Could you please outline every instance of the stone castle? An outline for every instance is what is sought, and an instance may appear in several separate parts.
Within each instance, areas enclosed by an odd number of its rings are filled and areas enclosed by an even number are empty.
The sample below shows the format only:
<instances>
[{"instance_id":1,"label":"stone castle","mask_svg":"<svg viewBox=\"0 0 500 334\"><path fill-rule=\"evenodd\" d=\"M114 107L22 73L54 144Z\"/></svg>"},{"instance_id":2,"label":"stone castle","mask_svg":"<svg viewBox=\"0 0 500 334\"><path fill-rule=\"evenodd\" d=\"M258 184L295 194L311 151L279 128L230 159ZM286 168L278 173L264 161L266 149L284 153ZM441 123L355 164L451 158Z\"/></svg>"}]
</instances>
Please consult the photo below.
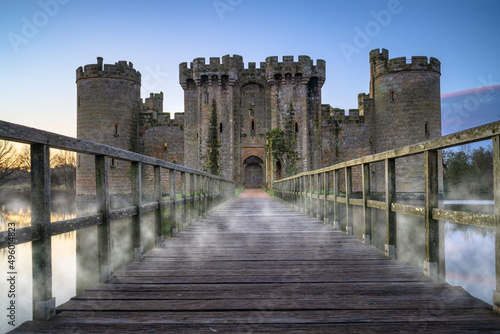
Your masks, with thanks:
<instances>
[{"instance_id":1,"label":"stone castle","mask_svg":"<svg viewBox=\"0 0 500 334\"><path fill-rule=\"evenodd\" d=\"M178 164L202 170L208 170L209 138L214 135L213 122L216 117L220 175L244 186L262 186L287 175L286 161L271 159L266 151L266 132L278 127L284 131L286 141L296 153L295 172L311 170L356 158L435 138L441 136L440 85L440 62L433 57L390 58L387 49L370 51L370 86L368 94L358 94L358 109L341 110L322 103L321 90L326 78L326 65L324 60L313 61L309 56L299 56L297 60L290 56L284 56L281 62L275 57L269 57L257 67L254 62L245 67L241 56L237 55L211 58L207 64L204 58L198 58L189 64L181 62L179 70L180 83L184 91L184 113L175 113L173 119L163 111L163 93L152 94L142 102L140 95L141 75L130 62L121 61L108 65L99 57L97 63L78 68L76 72L77 94L77 137L82 138L152 156ZM408 158L397 162L398 192L422 191L423 167L415 164L416 159ZM79 155L77 162L77 194L92 194L94 185L94 157ZM130 185L120 178L130 169L128 162L111 160L110 181L115 192L130 192ZM372 166L373 191L383 191L383 166ZM360 171L353 170L354 180Z\"/></svg>"}]
</instances>

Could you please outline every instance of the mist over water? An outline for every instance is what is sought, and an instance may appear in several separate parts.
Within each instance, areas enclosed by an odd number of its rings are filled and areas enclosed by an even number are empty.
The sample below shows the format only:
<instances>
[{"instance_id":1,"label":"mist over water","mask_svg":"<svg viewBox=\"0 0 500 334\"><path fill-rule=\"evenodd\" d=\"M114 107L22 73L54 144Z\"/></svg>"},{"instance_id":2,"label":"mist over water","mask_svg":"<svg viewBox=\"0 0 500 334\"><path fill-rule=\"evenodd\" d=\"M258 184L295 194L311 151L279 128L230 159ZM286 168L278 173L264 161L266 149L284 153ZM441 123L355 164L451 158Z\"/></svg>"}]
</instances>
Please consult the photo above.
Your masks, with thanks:
<instances>
[{"instance_id":1,"label":"mist over water","mask_svg":"<svg viewBox=\"0 0 500 334\"><path fill-rule=\"evenodd\" d=\"M53 295L56 299L56 305L63 304L76 294L76 244L75 231L52 237ZM24 322L32 319L32 265L31 242L15 246L15 272L17 272L16 293L16 327ZM14 222L17 229L31 225L31 211L28 198L20 197L14 197L0 205L0 230L5 231L9 222ZM8 267L7 249L0 249L0 270L3 275L0 278L0 309L5 311L10 301L7 296L8 287L5 274L10 271ZM74 205L69 201L62 203L59 199L53 203L51 217L51 221L56 221L74 218L75 214ZM0 323L0 334L14 329L7 322L3 311L0 315L3 320Z\"/></svg>"},{"instance_id":2,"label":"mist over water","mask_svg":"<svg viewBox=\"0 0 500 334\"><path fill-rule=\"evenodd\" d=\"M488 303L492 304L492 292L495 288L495 270L494 235L493 230L444 222L444 248L446 259L447 282L453 285L460 285L470 293ZM293 232L292 220L281 214L281 219L266 225L266 230L260 231L258 222L263 220L263 216L270 217L288 209L278 202L259 199L246 199L255 202L256 209L242 211L237 207L232 207L231 201L223 205L231 217L225 217L223 225L217 211L206 217L211 223L207 229L194 225L188 229L199 232L194 235L198 246L210 246L222 257L226 256L224 250L232 246L223 244L224 235L243 223L243 218L255 220L256 224L248 226L248 233L241 236L240 242L263 254L263 258L288 245L279 242L278 246L262 244L259 240L259 233L276 234L275 240L280 240L282 231ZM53 291L58 306L77 294L76 261L77 239L75 231L52 238L53 270ZM423 224L419 218L398 215L398 258L422 269L424 252L423 239ZM16 246L18 280L17 311L16 324L19 325L23 322L31 319L32 284L31 279L31 242ZM116 270L131 261L132 248L130 235L131 225L131 217L112 222L113 247L113 261ZM29 199L19 200L1 204L0 229L5 230L8 222L16 222L16 228L30 226L30 216ZM52 221L74 218L76 214L75 205L70 205L71 200L65 205L61 203L53 207ZM143 232L150 231L145 237L145 250L153 248L153 212L144 213ZM385 242L384 220L375 223L372 232L374 245L382 249ZM4 279L0 279L0 308L5 309L8 301L6 292L7 286ZM181 260L194 259L200 255L187 249L180 249L176 256ZM322 252L330 246L326 243L310 256L321 261L326 257ZM0 267L3 273L7 272L6 249L0 251ZM491 203L482 201L477 203L471 202L466 204L481 207L480 211L489 212ZM256 311L255 317L260 317L272 307L264 303L261 310ZM6 321L1 321L0 332L11 330ZM354 224L354 233L357 237L362 230L358 223ZM307 233L302 233L299 238L307 242ZM321 270L321 266L309 268L309 271ZM299 273L291 267L289 274L294 275ZM451 202L447 205L462 205L465 203ZM301 289L299 280L294 288ZM178 207L177 212L178 218L182 209ZM311 219L311 224L318 224L315 219ZM359 222L357 215L355 207L355 221ZM122 203L119 208L128 205ZM95 235L90 228L90 235Z\"/></svg>"}]
</instances>

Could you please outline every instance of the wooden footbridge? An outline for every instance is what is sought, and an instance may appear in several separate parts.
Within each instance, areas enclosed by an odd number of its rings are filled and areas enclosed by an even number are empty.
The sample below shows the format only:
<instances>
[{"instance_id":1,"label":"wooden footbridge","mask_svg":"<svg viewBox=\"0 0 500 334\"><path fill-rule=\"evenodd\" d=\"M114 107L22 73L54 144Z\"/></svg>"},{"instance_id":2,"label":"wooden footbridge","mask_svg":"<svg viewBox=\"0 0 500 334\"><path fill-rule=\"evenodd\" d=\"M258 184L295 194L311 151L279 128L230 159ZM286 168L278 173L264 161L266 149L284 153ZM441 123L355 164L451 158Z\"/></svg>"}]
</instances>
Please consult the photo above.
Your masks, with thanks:
<instances>
[{"instance_id":1,"label":"wooden footbridge","mask_svg":"<svg viewBox=\"0 0 500 334\"><path fill-rule=\"evenodd\" d=\"M268 332L295 333L311 332L318 333L354 332L359 333L418 332L427 333L500 332L499 304L491 306L473 297L461 288L439 281L436 221L445 220L495 229L496 247L497 288L494 292L494 303L499 303L500 221L500 122L495 123L436 140L298 175L275 183L275 198L234 198L234 185L230 181L155 159L98 144L73 139L0 121L0 138L30 143L32 147L32 226L17 231L15 243L33 242L34 319L16 328L13 333L243 333ZM495 178L495 215L483 215L439 209L437 205L437 150L455 145L493 138ZM48 173L48 150L50 146L96 155L96 188L98 211L93 215L60 222L50 222L50 193L47 189ZM98 259L101 282L56 308L52 296L50 236L97 225L98 235ZM395 211L421 217L426 221L426 262L423 271L392 258L397 247ZM425 204L421 207L396 203L394 165L397 158L421 153L425 156L426 181ZM131 161L133 207L111 211L109 204L107 157ZM113 272L109 224L128 216L134 219L133 245L135 261ZM355 198L350 188L353 167L360 166L364 172L370 164L381 161L386 165L386 195L384 201L371 199L369 182L364 173L362 198ZM386 211L387 238L386 253L370 245L370 221L366 212L372 209ZM352 205L363 209L364 242L337 229L340 205L345 205L347 232L352 224ZM142 255L141 224L144 212L154 211L156 247ZM154 166L155 192L154 203L142 203L142 165ZM177 194L176 179L181 183L180 196L162 196L162 177L165 168L169 174L170 194ZM161 212L169 210L172 232L177 237L163 239L165 222ZM346 179L345 197L340 195L338 173L342 169ZM4 232L0 247L8 247L8 234Z\"/></svg>"}]
</instances>

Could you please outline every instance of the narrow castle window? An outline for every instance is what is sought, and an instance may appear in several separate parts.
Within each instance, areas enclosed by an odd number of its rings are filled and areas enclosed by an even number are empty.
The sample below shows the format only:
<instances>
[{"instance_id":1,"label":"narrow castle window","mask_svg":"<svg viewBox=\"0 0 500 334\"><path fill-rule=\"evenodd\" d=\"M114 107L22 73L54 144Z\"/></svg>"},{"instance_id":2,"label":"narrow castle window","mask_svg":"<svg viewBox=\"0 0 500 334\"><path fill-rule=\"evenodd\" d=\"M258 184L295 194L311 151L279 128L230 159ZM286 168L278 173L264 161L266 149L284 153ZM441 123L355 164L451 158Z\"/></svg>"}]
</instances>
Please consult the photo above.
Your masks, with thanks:
<instances>
[{"instance_id":1,"label":"narrow castle window","mask_svg":"<svg viewBox=\"0 0 500 334\"><path fill-rule=\"evenodd\" d=\"M299 123L295 122L295 132L298 133L299 129L298 124Z\"/></svg>"},{"instance_id":2,"label":"narrow castle window","mask_svg":"<svg viewBox=\"0 0 500 334\"><path fill-rule=\"evenodd\" d=\"M394 102L395 100L395 93L396 92L392 91L390 93L390 98L391 102Z\"/></svg>"},{"instance_id":3,"label":"narrow castle window","mask_svg":"<svg viewBox=\"0 0 500 334\"><path fill-rule=\"evenodd\" d=\"M199 133L197 131L196 136L197 140L199 137Z\"/></svg>"},{"instance_id":4,"label":"narrow castle window","mask_svg":"<svg viewBox=\"0 0 500 334\"><path fill-rule=\"evenodd\" d=\"M251 104L254 105L254 97L252 94L251 99Z\"/></svg>"},{"instance_id":5,"label":"narrow castle window","mask_svg":"<svg viewBox=\"0 0 500 334\"><path fill-rule=\"evenodd\" d=\"M254 131L255 131L255 122L253 119L251 122L251 130Z\"/></svg>"},{"instance_id":6,"label":"narrow castle window","mask_svg":"<svg viewBox=\"0 0 500 334\"><path fill-rule=\"evenodd\" d=\"M111 166L112 168L116 167L115 160L113 157L111 160Z\"/></svg>"},{"instance_id":7,"label":"narrow castle window","mask_svg":"<svg viewBox=\"0 0 500 334\"><path fill-rule=\"evenodd\" d=\"M223 131L223 125L221 122L219 128L221 134Z\"/></svg>"},{"instance_id":8,"label":"narrow castle window","mask_svg":"<svg viewBox=\"0 0 500 334\"><path fill-rule=\"evenodd\" d=\"M293 88L293 98L296 98L297 96L296 88Z\"/></svg>"},{"instance_id":9,"label":"narrow castle window","mask_svg":"<svg viewBox=\"0 0 500 334\"><path fill-rule=\"evenodd\" d=\"M425 134L429 134L429 123L427 122L425 122L424 128Z\"/></svg>"},{"instance_id":10,"label":"narrow castle window","mask_svg":"<svg viewBox=\"0 0 500 334\"><path fill-rule=\"evenodd\" d=\"M118 124L115 124L114 131L114 135L117 136L118 136Z\"/></svg>"},{"instance_id":11,"label":"narrow castle window","mask_svg":"<svg viewBox=\"0 0 500 334\"><path fill-rule=\"evenodd\" d=\"M210 100L210 96L207 92L206 97L206 103L209 103Z\"/></svg>"}]
</instances>

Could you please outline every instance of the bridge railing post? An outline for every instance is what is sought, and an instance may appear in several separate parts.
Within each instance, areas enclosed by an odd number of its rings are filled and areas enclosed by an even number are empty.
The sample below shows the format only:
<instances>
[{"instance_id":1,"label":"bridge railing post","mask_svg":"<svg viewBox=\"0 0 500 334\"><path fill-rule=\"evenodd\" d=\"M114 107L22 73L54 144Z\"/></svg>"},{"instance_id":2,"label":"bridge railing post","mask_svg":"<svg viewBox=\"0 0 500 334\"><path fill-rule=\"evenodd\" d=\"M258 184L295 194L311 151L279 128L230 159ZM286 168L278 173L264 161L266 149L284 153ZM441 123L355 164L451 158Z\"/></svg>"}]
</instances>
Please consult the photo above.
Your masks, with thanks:
<instances>
[{"instance_id":1,"label":"bridge railing post","mask_svg":"<svg viewBox=\"0 0 500 334\"><path fill-rule=\"evenodd\" d=\"M181 193L182 201L181 222L181 227L182 231L186 230L187 220L187 198L186 194L187 190L186 179L186 175L185 171L180 173L181 179Z\"/></svg>"},{"instance_id":2,"label":"bridge railing post","mask_svg":"<svg viewBox=\"0 0 500 334\"><path fill-rule=\"evenodd\" d=\"M107 282L111 279L114 268L111 262L111 228L109 216L110 214L110 208L108 180L108 157L101 155L95 156L96 194L96 200L97 212L103 214L103 222L97 226L97 239L98 261L99 279L101 283Z\"/></svg>"},{"instance_id":3,"label":"bridge railing post","mask_svg":"<svg viewBox=\"0 0 500 334\"><path fill-rule=\"evenodd\" d=\"M349 235L353 235L353 207L350 203L350 200L352 196L352 167L346 167L345 170L345 175L346 197L346 234Z\"/></svg>"},{"instance_id":4,"label":"bridge railing post","mask_svg":"<svg viewBox=\"0 0 500 334\"><path fill-rule=\"evenodd\" d=\"M52 276L51 253L51 206L50 183L50 151L48 145L38 144L31 144L31 219L32 225L40 225L40 239L32 242L32 265L33 287L33 320L47 320L56 315L56 308L55 299L52 295Z\"/></svg>"},{"instance_id":5,"label":"bridge railing post","mask_svg":"<svg viewBox=\"0 0 500 334\"><path fill-rule=\"evenodd\" d=\"M156 235L155 243L156 247L162 247L163 241L162 217L163 213L162 202L162 170L161 166L154 166L154 199L158 204L158 208L155 212L155 237Z\"/></svg>"},{"instance_id":6,"label":"bridge railing post","mask_svg":"<svg viewBox=\"0 0 500 334\"><path fill-rule=\"evenodd\" d=\"M134 251L133 258L135 262L141 261L143 257L143 249L141 237L142 213L141 205L142 205L142 162L132 162L131 165L132 187L132 197L133 205L137 207L137 214L133 216L132 239L132 243Z\"/></svg>"},{"instance_id":7,"label":"bridge railing post","mask_svg":"<svg viewBox=\"0 0 500 334\"><path fill-rule=\"evenodd\" d=\"M287 180L286 183L287 196L287 200L286 200L291 206L293 203L292 199L291 186L291 180Z\"/></svg>"},{"instance_id":8,"label":"bridge railing post","mask_svg":"<svg viewBox=\"0 0 500 334\"><path fill-rule=\"evenodd\" d=\"M208 183L208 178L207 176L203 176L203 192L204 196L203 201L203 218L206 218L208 213L208 203L209 197L208 199L209 194Z\"/></svg>"},{"instance_id":9,"label":"bridge railing post","mask_svg":"<svg viewBox=\"0 0 500 334\"><path fill-rule=\"evenodd\" d=\"M500 314L500 136L496 135L498 136L493 137L493 160L494 194L494 198L495 230L495 260L496 282L496 290L493 291L493 311Z\"/></svg>"},{"instance_id":10,"label":"bridge railing post","mask_svg":"<svg viewBox=\"0 0 500 334\"><path fill-rule=\"evenodd\" d=\"M396 200L396 180L395 163L395 159L391 158L385 160L385 186L386 208L386 226L387 232L386 237L385 252L385 256L393 259L397 259L397 251L396 247L397 243L397 232L396 213L392 211L392 205Z\"/></svg>"},{"instance_id":11,"label":"bridge railing post","mask_svg":"<svg viewBox=\"0 0 500 334\"><path fill-rule=\"evenodd\" d=\"M176 237L178 233L177 223L176 219L176 172L174 169L170 169L169 172L169 178L170 188L169 193L171 202L170 212L171 234L172 237Z\"/></svg>"},{"instance_id":12,"label":"bridge railing post","mask_svg":"<svg viewBox=\"0 0 500 334\"><path fill-rule=\"evenodd\" d=\"M280 195L282 200L286 201L286 186L285 182L281 182L279 183L280 187Z\"/></svg>"},{"instance_id":13,"label":"bridge railing post","mask_svg":"<svg viewBox=\"0 0 500 334\"><path fill-rule=\"evenodd\" d=\"M363 244L367 245L371 245L371 209L368 205L368 201L370 198L370 165L367 163L362 164L362 181L363 203L363 234L362 236Z\"/></svg>"},{"instance_id":14,"label":"bridge railing post","mask_svg":"<svg viewBox=\"0 0 500 334\"><path fill-rule=\"evenodd\" d=\"M308 214L307 207L307 176L302 176L301 179L301 193L302 199L303 209L302 213L307 214Z\"/></svg>"},{"instance_id":15,"label":"bridge railing post","mask_svg":"<svg viewBox=\"0 0 500 334\"><path fill-rule=\"evenodd\" d=\"M202 175L198 174L197 177L197 189L198 199L197 203L198 215L198 219L201 220L203 215L202 206L202 201L203 203L202 196L202 191L204 196L202 179Z\"/></svg>"},{"instance_id":16,"label":"bridge railing post","mask_svg":"<svg viewBox=\"0 0 500 334\"><path fill-rule=\"evenodd\" d=\"M294 206L297 212L300 212L300 205L299 186L299 177L294 177L293 182L292 180L293 188L293 196Z\"/></svg>"},{"instance_id":17,"label":"bridge railing post","mask_svg":"<svg viewBox=\"0 0 500 334\"><path fill-rule=\"evenodd\" d=\"M309 199L308 202L308 211L309 215L311 218L314 217L313 201L313 197L312 195L314 191L314 187L313 184L314 180L312 175L310 173L308 176L308 194L307 194Z\"/></svg>"},{"instance_id":18,"label":"bridge railing post","mask_svg":"<svg viewBox=\"0 0 500 334\"><path fill-rule=\"evenodd\" d=\"M291 195L291 202L295 210L298 210L297 204L298 204L297 200L296 191L296 178L292 178L290 181Z\"/></svg>"},{"instance_id":19,"label":"bridge railing post","mask_svg":"<svg viewBox=\"0 0 500 334\"><path fill-rule=\"evenodd\" d=\"M324 224L329 224L329 205L328 201L329 189L329 176L330 172L327 172L323 173L323 193L324 191L323 207L324 211L323 212Z\"/></svg>"},{"instance_id":20,"label":"bridge railing post","mask_svg":"<svg viewBox=\"0 0 500 334\"><path fill-rule=\"evenodd\" d=\"M439 275L439 225L437 220L432 219L432 210L438 207L438 152L435 150L431 150L424 153L425 159L425 171L424 175L425 181L425 248L424 274L427 276L438 281Z\"/></svg>"},{"instance_id":21,"label":"bridge railing post","mask_svg":"<svg viewBox=\"0 0 500 334\"><path fill-rule=\"evenodd\" d=\"M190 216L189 221L189 225L190 225L194 224L196 220L195 215L196 217L195 202L195 194L196 190L195 183L195 176L194 172L189 174L190 178L190 191L191 203L189 215Z\"/></svg>"},{"instance_id":22,"label":"bridge railing post","mask_svg":"<svg viewBox=\"0 0 500 334\"><path fill-rule=\"evenodd\" d=\"M322 187L321 188L322 175L321 173L317 173L316 175L315 173L316 179L316 187L317 191L316 206L316 216L318 220L323 220L323 214L321 197Z\"/></svg>"},{"instance_id":23,"label":"bridge railing post","mask_svg":"<svg viewBox=\"0 0 500 334\"><path fill-rule=\"evenodd\" d=\"M333 178L334 197L333 206L334 211L333 222L333 227L336 231L340 229L340 204L337 199L340 193L340 173L339 169L335 169L334 171Z\"/></svg>"},{"instance_id":24,"label":"bridge railing post","mask_svg":"<svg viewBox=\"0 0 500 334\"><path fill-rule=\"evenodd\" d=\"M300 212L300 203L299 186L299 182L300 178L296 177L293 180L294 201L294 204L296 208L296 210Z\"/></svg>"},{"instance_id":25,"label":"bridge railing post","mask_svg":"<svg viewBox=\"0 0 500 334\"><path fill-rule=\"evenodd\" d=\"M289 195L289 181L287 180L282 182L281 182L283 186L284 192L284 201L290 204Z\"/></svg>"},{"instance_id":26,"label":"bridge railing post","mask_svg":"<svg viewBox=\"0 0 500 334\"><path fill-rule=\"evenodd\" d=\"M210 206L211 192L210 177L207 176L205 181L206 183L206 189L205 206L206 204L205 210L206 208L205 214L207 217L210 212Z\"/></svg>"}]
</instances>

